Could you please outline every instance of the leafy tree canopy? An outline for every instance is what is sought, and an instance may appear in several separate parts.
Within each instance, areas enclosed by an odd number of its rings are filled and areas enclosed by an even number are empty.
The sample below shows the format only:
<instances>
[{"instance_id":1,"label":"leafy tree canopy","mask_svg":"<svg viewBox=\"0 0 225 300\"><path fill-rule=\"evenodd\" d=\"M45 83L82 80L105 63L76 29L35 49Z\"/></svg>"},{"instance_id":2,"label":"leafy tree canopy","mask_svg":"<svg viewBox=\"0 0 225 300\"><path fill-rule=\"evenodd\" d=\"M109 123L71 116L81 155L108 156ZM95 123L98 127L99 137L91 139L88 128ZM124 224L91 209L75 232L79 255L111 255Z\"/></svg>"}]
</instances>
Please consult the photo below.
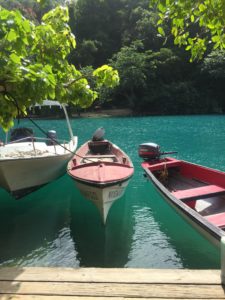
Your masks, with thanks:
<instances>
[{"instance_id":1,"label":"leafy tree canopy","mask_svg":"<svg viewBox=\"0 0 225 300\"><path fill-rule=\"evenodd\" d=\"M213 45L214 49L218 48L222 49L225 48L225 0L151 0L151 7L157 7L159 17L158 24L158 31L160 35L165 36L163 25L166 22L170 21L171 29L171 33L174 37L174 43L178 45L184 45L186 49L191 51L192 60L202 58L202 57L210 43ZM194 26L198 26L198 30L192 30Z\"/></svg>"},{"instance_id":2,"label":"leafy tree canopy","mask_svg":"<svg viewBox=\"0 0 225 300\"><path fill-rule=\"evenodd\" d=\"M225 76L225 51L216 49L218 50L216 50L212 51L207 57L205 57L201 66L201 71L209 75L210 79L213 80L213 84L215 84L215 81L221 80L221 82L224 82Z\"/></svg>"},{"instance_id":3,"label":"leafy tree canopy","mask_svg":"<svg viewBox=\"0 0 225 300\"><path fill-rule=\"evenodd\" d=\"M41 103L46 99L55 99L62 103L71 103L84 107L90 106L97 97L97 90L104 84L109 87L113 87L118 84L119 79L117 71L113 70L112 67L105 65L93 71L92 75L95 79L95 89L91 89L88 80L83 76L82 72L77 70L73 65L69 64L67 58L71 50L76 47L76 42L68 24L69 19L68 10L66 7L59 6L45 14L42 18L41 23L36 25L31 21L23 17L19 11L10 11L0 7L0 104L1 108L0 117L0 124L5 130L13 125L13 119L22 112L26 114L27 108L36 103Z\"/></svg>"}]
</instances>

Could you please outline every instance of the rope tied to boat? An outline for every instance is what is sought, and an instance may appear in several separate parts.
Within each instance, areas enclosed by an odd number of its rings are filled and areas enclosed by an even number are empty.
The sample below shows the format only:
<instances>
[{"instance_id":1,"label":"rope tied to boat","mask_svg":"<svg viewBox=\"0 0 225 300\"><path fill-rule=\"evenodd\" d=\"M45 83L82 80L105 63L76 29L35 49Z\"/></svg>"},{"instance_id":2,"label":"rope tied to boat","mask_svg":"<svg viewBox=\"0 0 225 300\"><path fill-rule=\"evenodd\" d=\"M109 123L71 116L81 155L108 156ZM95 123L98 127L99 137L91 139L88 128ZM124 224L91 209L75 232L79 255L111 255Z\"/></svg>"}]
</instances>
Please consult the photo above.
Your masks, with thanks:
<instances>
[{"instance_id":1,"label":"rope tied to boat","mask_svg":"<svg viewBox=\"0 0 225 300\"><path fill-rule=\"evenodd\" d=\"M168 169L166 163L165 161L164 168L160 173L160 180L163 182L167 181L168 177Z\"/></svg>"}]
</instances>

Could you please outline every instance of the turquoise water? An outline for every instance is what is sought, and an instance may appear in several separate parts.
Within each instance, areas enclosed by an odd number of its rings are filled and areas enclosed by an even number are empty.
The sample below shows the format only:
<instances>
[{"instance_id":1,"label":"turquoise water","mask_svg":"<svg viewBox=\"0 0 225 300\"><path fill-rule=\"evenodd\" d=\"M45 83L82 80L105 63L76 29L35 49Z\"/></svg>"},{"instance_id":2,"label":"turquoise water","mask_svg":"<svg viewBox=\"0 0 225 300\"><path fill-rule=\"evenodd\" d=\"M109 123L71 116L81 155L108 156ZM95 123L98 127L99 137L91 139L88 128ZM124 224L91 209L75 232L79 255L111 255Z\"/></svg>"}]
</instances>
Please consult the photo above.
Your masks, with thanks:
<instances>
[{"instance_id":1,"label":"turquoise water","mask_svg":"<svg viewBox=\"0 0 225 300\"><path fill-rule=\"evenodd\" d=\"M218 250L198 233L168 206L147 180L143 176L143 172L140 166L141 159L137 155L138 144L145 142L155 142L161 145L162 150L169 151L178 151L176 157L225 171L225 116L172 116L166 117L82 119L72 119L72 125L74 132L79 138L79 145L89 139L96 128L103 126L106 130L106 138L114 142L130 155L135 167L135 173L128 187L125 196L114 203L109 213L106 227L102 225L100 216L94 205L82 197L76 189L71 179L66 175L22 199L16 201L4 191L0 189L0 266L51 266L74 267L134 267L157 268L218 268L220 264L220 254ZM56 129L59 137L68 136L64 120L45 121L37 120L38 124L46 130ZM20 124L31 126L28 121L24 121ZM0 138L4 137L1 132Z\"/></svg>"}]
</instances>

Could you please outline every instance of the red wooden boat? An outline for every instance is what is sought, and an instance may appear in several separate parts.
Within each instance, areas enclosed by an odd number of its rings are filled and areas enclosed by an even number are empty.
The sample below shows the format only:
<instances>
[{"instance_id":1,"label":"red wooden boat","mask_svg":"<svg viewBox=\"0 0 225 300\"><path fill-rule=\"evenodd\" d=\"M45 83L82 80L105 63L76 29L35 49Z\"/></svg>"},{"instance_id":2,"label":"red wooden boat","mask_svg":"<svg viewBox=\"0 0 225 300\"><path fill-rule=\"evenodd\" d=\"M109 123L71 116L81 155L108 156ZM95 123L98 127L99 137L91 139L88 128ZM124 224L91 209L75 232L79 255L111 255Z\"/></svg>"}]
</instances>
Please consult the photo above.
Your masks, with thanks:
<instances>
[{"instance_id":1,"label":"red wooden boat","mask_svg":"<svg viewBox=\"0 0 225 300\"><path fill-rule=\"evenodd\" d=\"M109 141L102 138L102 134L98 136L98 134L102 129L98 129L91 140L82 145L77 151L72 160L68 163L67 172L74 181L77 187L84 196L86 198L92 201L97 207L102 215L103 221L105 224L108 212L114 201L122 197L129 182L134 172L133 165L128 155L123 152L119 147Z\"/></svg>"},{"instance_id":2,"label":"red wooden boat","mask_svg":"<svg viewBox=\"0 0 225 300\"><path fill-rule=\"evenodd\" d=\"M221 238L225 233L225 173L217 170L211 169L206 167L170 157L164 157L162 156L169 153L160 153L160 148L157 144L151 143L147 143L139 145L139 156L145 160L141 164L147 176L168 203L207 238L219 247Z\"/></svg>"}]
</instances>

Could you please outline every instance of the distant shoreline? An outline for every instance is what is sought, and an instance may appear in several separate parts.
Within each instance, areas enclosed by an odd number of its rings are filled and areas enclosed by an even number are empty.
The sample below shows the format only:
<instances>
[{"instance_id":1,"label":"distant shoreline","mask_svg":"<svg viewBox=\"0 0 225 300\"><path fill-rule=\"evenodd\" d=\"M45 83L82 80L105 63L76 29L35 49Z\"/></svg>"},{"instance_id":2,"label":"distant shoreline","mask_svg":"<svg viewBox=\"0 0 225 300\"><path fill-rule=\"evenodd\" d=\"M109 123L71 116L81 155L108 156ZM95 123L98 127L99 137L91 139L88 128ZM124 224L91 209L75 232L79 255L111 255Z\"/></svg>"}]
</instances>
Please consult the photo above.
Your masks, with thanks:
<instances>
[{"instance_id":1,"label":"distant shoreline","mask_svg":"<svg viewBox=\"0 0 225 300\"><path fill-rule=\"evenodd\" d=\"M136 114L130 109L97 109L95 110L89 111L85 111L78 113L73 113L68 116L72 119L83 118L97 118L118 117L132 117L136 116L137 117L158 116L172 116L158 113L148 113ZM34 115L29 115L26 117L24 117L24 119L29 118L33 119L54 120L59 119L63 119L66 117L62 114L60 115L50 115L46 116ZM224 114L218 113L212 113L208 115L222 115ZM180 114L176 116L186 116L188 115L186 114ZM204 115L206 114L202 114L198 113L200 114L188 114L189 115Z\"/></svg>"},{"instance_id":2,"label":"distant shoreline","mask_svg":"<svg viewBox=\"0 0 225 300\"><path fill-rule=\"evenodd\" d=\"M82 112L78 115L79 114L72 114L71 118L90 118L107 117L126 117L134 115L131 109L100 109L98 110L92 111Z\"/></svg>"},{"instance_id":3,"label":"distant shoreline","mask_svg":"<svg viewBox=\"0 0 225 300\"><path fill-rule=\"evenodd\" d=\"M131 109L101 109L97 110L89 111L77 113L72 113L70 116L70 118L92 118L111 117L128 117L133 116L133 113ZM62 115L46 116L32 115L28 115L29 118L36 119L50 120L59 119L63 119L66 118Z\"/></svg>"}]
</instances>

